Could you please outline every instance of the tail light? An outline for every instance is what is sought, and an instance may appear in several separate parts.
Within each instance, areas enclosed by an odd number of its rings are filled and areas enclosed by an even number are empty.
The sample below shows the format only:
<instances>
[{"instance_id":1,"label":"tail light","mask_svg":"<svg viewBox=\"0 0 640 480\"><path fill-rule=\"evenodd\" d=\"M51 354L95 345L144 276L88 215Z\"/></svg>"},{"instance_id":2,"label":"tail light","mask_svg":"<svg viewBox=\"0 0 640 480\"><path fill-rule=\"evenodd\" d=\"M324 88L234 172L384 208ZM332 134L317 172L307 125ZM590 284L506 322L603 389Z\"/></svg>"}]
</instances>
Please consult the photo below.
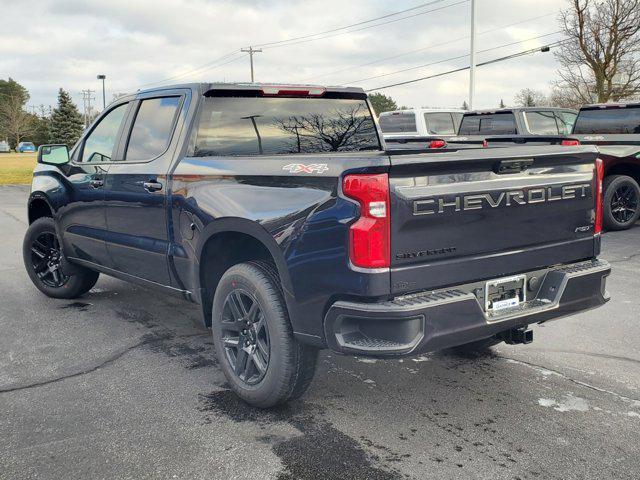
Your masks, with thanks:
<instances>
[{"instance_id":1,"label":"tail light","mask_svg":"<svg viewBox=\"0 0 640 480\"><path fill-rule=\"evenodd\" d=\"M561 143L562 146L579 146L580 144L579 140L573 139L563 139Z\"/></svg>"},{"instance_id":2,"label":"tail light","mask_svg":"<svg viewBox=\"0 0 640 480\"><path fill-rule=\"evenodd\" d=\"M597 235L602 232L603 218L603 192L604 170L604 164L602 159L597 158L595 163L596 171L596 177L595 200L596 203L595 208L595 214L594 231Z\"/></svg>"},{"instance_id":3,"label":"tail light","mask_svg":"<svg viewBox=\"0 0 640 480\"><path fill-rule=\"evenodd\" d=\"M440 139L436 140L431 140L429 144L429 149L437 149L446 147L446 142L443 140Z\"/></svg>"},{"instance_id":4,"label":"tail light","mask_svg":"<svg viewBox=\"0 0 640 480\"><path fill-rule=\"evenodd\" d=\"M390 264L390 219L389 196L389 182L387 174L354 174L345 176L343 183L343 192L348 197L356 200L361 204L360 218L350 226L350 258L353 265L364 268L388 268Z\"/></svg>"}]
</instances>

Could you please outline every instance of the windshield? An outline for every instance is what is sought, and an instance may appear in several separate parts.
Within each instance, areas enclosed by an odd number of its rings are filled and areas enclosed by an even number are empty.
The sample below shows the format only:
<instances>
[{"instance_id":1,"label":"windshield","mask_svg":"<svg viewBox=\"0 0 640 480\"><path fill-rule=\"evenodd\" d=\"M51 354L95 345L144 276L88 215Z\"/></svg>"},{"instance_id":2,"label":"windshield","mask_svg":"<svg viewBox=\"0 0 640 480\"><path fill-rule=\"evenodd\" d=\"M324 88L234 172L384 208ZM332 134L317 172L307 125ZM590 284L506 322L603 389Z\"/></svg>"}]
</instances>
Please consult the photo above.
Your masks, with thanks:
<instances>
[{"instance_id":1,"label":"windshield","mask_svg":"<svg viewBox=\"0 0 640 480\"><path fill-rule=\"evenodd\" d=\"M381 129L383 133L417 133L416 119L413 110L408 112L395 112L380 116L379 121Z\"/></svg>"},{"instance_id":2,"label":"windshield","mask_svg":"<svg viewBox=\"0 0 640 480\"><path fill-rule=\"evenodd\" d=\"M460 127L458 134L461 135L502 135L517 134L516 124L514 114L510 112L503 113L483 114L476 114L464 115Z\"/></svg>"},{"instance_id":3,"label":"windshield","mask_svg":"<svg viewBox=\"0 0 640 480\"><path fill-rule=\"evenodd\" d=\"M574 128L573 134L640 134L640 106L620 108L609 108L582 110L579 113Z\"/></svg>"},{"instance_id":4,"label":"windshield","mask_svg":"<svg viewBox=\"0 0 640 480\"><path fill-rule=\"evenodd\" d=\"M370 110L365 100L355 99L313 98L226 97L206 97L199 121L195 152L196 156L227 155L270 155L300 153L315 153L337 151L344 152L380 149L380 144Z\"/></svg>"}]
</instances>

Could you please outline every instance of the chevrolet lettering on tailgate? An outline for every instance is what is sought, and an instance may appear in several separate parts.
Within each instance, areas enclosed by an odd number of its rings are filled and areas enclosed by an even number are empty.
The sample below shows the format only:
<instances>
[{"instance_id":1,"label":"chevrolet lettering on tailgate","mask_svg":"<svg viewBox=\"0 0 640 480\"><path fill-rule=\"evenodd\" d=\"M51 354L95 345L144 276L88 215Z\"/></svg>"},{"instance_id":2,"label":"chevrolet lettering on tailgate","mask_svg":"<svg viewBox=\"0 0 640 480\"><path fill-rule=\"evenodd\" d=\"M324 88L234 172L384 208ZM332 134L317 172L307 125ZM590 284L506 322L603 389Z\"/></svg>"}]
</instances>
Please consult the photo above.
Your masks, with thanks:
<instances>
[{"instance_id":1,"label":"chevrolet lettering on tailgate","mask_svg":"<svg viewBox=\"0 0 640 480\"><path fill-rule=\"evenodd\" d=\"M499 193L486 193L454 196L449 198L441 197L425 199L415 201L413 211L414 215L442 214L448 211L457 211L478 210L489 207L494 208L533 204L557 201L563 201L589 197L591 190L591 185L587 183L566 185L504 191Z\"/></svg>"}]
</instances>

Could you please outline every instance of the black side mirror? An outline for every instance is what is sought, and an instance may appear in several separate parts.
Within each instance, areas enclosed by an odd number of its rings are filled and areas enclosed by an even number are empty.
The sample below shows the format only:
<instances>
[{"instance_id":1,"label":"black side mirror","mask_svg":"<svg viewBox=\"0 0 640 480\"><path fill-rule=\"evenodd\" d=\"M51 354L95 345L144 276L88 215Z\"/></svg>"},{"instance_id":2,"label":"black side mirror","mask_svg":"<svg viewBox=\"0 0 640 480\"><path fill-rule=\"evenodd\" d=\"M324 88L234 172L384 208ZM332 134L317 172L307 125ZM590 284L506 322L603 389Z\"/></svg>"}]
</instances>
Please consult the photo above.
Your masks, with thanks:
<instances>
[{"instance_id":1,"label":"black side mirror","mask_svg":"<svg viewBox=\"0 0 640 480\"><path fill-rule=\"evenodd\" d=\"M50 145L41 145L38 149L37 162L39 163L59 166L69 163L69 153L67 145L61 144L52 144Z\"/></svg>"}]
</instances>

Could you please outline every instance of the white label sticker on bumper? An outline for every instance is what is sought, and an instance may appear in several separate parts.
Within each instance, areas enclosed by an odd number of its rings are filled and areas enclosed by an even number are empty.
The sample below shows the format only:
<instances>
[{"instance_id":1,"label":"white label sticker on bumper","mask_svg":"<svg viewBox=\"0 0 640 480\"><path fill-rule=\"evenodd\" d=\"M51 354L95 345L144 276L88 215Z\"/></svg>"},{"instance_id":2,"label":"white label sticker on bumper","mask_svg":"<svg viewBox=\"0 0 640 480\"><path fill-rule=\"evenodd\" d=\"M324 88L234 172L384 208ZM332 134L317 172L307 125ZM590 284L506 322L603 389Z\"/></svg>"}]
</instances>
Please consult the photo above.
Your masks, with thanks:
<instances>
[{"instance_id":1,"label":"white label sticker on bumper","mask_svg":"<svg viewBox=\"0 0 640 480\"><path fill-rule=\"evenodd\" d=\"M519 298L515 297L514 298L506 299L498 301L493 302L492 307L493 311L496 311L517 306L520 302Z\"/></svg>"}]
</instances>

